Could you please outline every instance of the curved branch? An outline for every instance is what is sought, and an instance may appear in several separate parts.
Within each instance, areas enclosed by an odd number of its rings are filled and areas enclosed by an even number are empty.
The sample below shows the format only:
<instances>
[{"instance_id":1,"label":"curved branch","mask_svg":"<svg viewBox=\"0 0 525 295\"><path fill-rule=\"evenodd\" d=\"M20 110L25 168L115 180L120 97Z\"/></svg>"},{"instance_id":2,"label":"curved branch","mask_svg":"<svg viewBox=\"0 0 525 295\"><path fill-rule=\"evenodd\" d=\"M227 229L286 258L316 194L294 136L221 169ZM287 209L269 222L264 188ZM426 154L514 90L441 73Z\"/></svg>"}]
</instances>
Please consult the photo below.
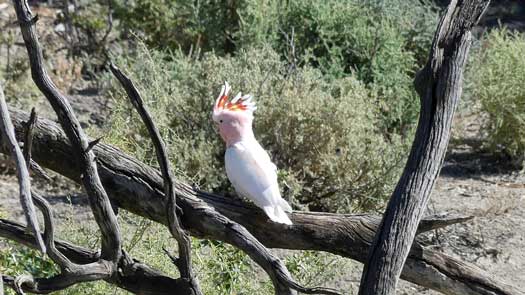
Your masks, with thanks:
<instances>
[{"instance_id":1,"label":"curved branch","mask_svg":"<svg viewBox=\"0 0 525 295\"><path fill-rule=\"evenodd\" d=\"M141 117L149 133L155 148L157 158L162 174L164 185L164 192L168 199L168 204L166 212L168 223L168 227L172 235L177 240L179 251L179 259L175 260L182 278L187 279L190 283L195 294L202 294L199 284L192 270L191 253L191 242L189 236L185 233L180 224L177 214L177 202L174 187L172 171L164 143L161 138L160 133L156 127L144 103L138 90L127 76L117 67L112 62L109 66L113 74L119 81L126 92L132 104Z\"/></svg>"},{"instance_id":2,"label":"curved branch","mask_svg":"<svg viewBox=\"0 0 525 295\"><path fill-rule=\"evenodd\" d=\"M38 241L39 249L42 253L46 253L46 249L45 244L40 234L40 230L33 201L31 197L31 186L28 168L22 152L15 137L14 128L9 115L8 108L6 103L2 86L0 84L0 133L3 139L3 143L10 152L10 154L16 166L17 176L19 187L20 202L29 227Z\"/></svg>"},{"instance_id":3,"label":"curved branch","mask_svg":"<svg viewBox=\"0 0 525 295\"><path fill-rule=\"evenodd\" d=\"M381 217L368 214L339 214L304 212L295 212L290 215L295 225L288 228L269 221L258 208L239 201L194 189L190 186L180 182L175 182L176 192L180 199L180 206L185 213L181 219L182 225L194 236L226 241L234 245L222 232L223 228L214 227L203 208L212 208L232 220L241 224L267 247L291 249L326 251L362 262L366 260L368 251ZM101 179L113 202L121 208L157 222L166 224L165 215L166 202L163 192L162 179L159 172L110 145L101 143L94 147ZM421 248L415 243L403 269L401 278L422 286L448 294L488 294L480 289L493 290L492 285L498 286L497 291L489 294L523 294L472 265L432 250ZM33 146L33 159L44 167L49 168L75 181L80 182L80 171L71 154L71 146L65 135L58 125L52 121L41 118L36 125ZM11 110L10 114L18 136L23 136L23 122L27 120L29 114L18 110ZM432 229L436 222L430 218L420 224L421 231ZM468 278L475 278L480 287L474 292L470 287L473 280ZM193 202L196 196L201 202ZM462 221L454 216L451 220ZM444 222L441 216L437 222ZM206 207L200 203L205 201Z\"/></svg>"},{"instance_id":4,"label":"curved branch","mask_svg":"<svg viewBox=\"0 0 525 295\"><path fill-rule=\"evenodd\" d=\"M101 258L114 262L118 261L121 253L121 243L120 232L115 214L114 214L108 197L99 177L93 152L88 150L89 142L87 137L84 133L77 118L76 118L68 101L58 90L49 77L43 65L42 51L39 44L35 28L34 27L37 19L33 17L28 5L27 0L15 0L14 4L24 41L28 52L32 76L34 82L50 103L58 117L60 123L73 147L74 162L79 163L82 175L82 183L88 195L93 213L96 221L101 231Z\"/></svg>"},{"instance_id":5,"label":"curved branch","mask_svg":"<svg viewBox=\"0 0 525 295\"><path fill-rule=\"evenodd\" d=\"M173 294L190 295L187 281L180 279L174 279L152 268L133 259L123 251L119 265L121 271L117 272L117 276L105 279L106 281L136 294L155 295L169 295ZM96 251L74 245L63 241L57 240L55 243L58 250L70 259L73 263L84 264L94 263L100 259L100 254ZM31 248L36 248L36 244L33 236L27 234L25 227L17 223L8 220L0 219L0 237L4 237L22 244ZM7 285L12 285L14 278L4 277ZM45 291L56 290L58 286L49 286L49 283ZM32 289L25 291L44 291L43 287L38 290Z\"/></svg>"},{"instance_id":6,"label":"curved branch","mask_svg":"<svg viewBox=\"0 0 525 295\"><path fill-rule=\"evenodd\" d=\"M416 79L416 86L421 98L421 110L416 134L408 160L402 175L391 197L370 251L363 271L359 293L360 295L387 294L394 294L398 279L411 249L418 225L427 207L427 203L445 157L454 114L462 89L462 77L470 46L471 30L488 6L490 0L452 0L442 17L435 34L428 62Z\"/></svg>"},{"instance_id":7,"label":"curved branch","mask_svg":"<svg viewBox=\"0 0 525 295\"><path fill-rule=\"evenodd\" d=\"M41 196L32 190L31 192L34 200L36 204L43 213L45 226L44 237L46 245L50 258L63 269L67 270L72 268L71 266L72 264L70 260L64 255L56 249L54 236L55 232L54 219L53 213L48 202Z\"/></svg>"}]
</instances>

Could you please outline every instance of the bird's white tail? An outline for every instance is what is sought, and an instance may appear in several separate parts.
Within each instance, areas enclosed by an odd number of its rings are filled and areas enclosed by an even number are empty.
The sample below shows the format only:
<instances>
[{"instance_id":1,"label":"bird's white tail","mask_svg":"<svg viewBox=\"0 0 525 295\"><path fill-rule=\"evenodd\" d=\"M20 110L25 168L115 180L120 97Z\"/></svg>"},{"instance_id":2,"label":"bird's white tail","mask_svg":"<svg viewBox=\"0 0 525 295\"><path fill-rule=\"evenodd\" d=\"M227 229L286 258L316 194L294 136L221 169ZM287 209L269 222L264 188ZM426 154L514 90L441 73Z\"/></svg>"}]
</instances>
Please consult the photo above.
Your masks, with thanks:
<instances>
[{"instance_id":1,"label":"bird's white tail","mask_svg":"<svg viewBox=\"0 0 525 295\"><path fill-rule=\"evenodd\" d=\"M279 200L279 206L286 212L292 213L292 209L288 202L281 197Z\"/></svg>"},{"instance_id":2,"label":"bird's white tail","mask_svg":"<svg viewBox=\"0 0 525 295\"><path fill-rule=\"evenodd\" d=\"M273 222L285 224L289 225L293 225L291 221L283 209L279 206L264 206L263 209L267 215Z\"/></svg>"}]
</instances>

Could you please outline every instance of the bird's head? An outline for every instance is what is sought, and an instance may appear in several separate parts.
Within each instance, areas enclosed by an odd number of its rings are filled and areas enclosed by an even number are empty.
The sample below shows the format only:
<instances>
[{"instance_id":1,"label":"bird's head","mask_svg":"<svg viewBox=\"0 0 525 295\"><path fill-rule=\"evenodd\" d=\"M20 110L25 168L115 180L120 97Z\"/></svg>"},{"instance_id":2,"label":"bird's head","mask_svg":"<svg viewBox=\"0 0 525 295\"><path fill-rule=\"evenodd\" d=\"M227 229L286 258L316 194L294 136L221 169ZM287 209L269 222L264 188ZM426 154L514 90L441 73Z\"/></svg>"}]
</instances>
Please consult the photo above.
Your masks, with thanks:
<instances>
[{"instance_id":1,"label":"bird's head","mask_svg":"<svg viewBox=\"0 0 525 295\"><path fill-rule=\"evenodd\" d=\"M227 146L229 146L248 137L253 137L252 125L253 117L253 113L256 109L255 103L251 101L253 96L249 95L243 95L239 92L234 98L230 100L231 86L226 82L225 82L218 97L215 102L213 109L212 119L218 127L220 135L225 142Z\"/></svg>"}]
</instances>

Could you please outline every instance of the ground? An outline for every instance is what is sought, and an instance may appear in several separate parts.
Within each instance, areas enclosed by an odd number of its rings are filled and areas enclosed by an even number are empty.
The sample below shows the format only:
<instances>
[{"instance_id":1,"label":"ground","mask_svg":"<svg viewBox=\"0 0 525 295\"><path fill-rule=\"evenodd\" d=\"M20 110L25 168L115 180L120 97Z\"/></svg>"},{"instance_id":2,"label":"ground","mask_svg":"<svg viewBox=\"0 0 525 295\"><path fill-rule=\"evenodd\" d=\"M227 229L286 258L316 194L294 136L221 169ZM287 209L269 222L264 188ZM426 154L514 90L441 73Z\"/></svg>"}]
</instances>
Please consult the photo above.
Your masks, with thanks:
<instances>
[{"instance_id":1,"label":"ground","mask_svg":"<svg viewBox=\"0 0 525 295\"><path fill-rule=\"evenodd\" d=\"M476 216L473 220L429 233L421 238L427 247L437 249L462 260L470 262L487 271L492 275L520 289L525 289L525 253L521 250L525 248L525 175L498 158L479 151L481 115L460 109L454 123L453 136L447 157L431 198L428 208L429 213L450 212ZM53 185L43 179L34 178L34 184L53 205L58 219L64 220L74 216L75 222L81 222L92 219L86 199L78 186L53 174ZM71 96L74 109L79 114L84 126L102 125L108 111L107 100L94 89L77 82ZM12 220L22 221L22 214L18 200L18 190L13 169L5 158L0 162L0 213ZM345 279L337 288L357 290L362 266L354 263L355 267L343 275ZM402 281L398 294L438 294L415 285ZM5 22L13 19L6 12L5 3L0 0L0 17ZM46 21L47 15L51 21L53 13L48 11L41 11L42 21ZM49 108L44 107L41 116L51 115ZM63 87L70 86L71 81L62 81ZM0 47L0 54L6 54ZM4 65L0 58L0 66ZM56 74L62 73L57 69Z\"/></svg>"}]
</instances>

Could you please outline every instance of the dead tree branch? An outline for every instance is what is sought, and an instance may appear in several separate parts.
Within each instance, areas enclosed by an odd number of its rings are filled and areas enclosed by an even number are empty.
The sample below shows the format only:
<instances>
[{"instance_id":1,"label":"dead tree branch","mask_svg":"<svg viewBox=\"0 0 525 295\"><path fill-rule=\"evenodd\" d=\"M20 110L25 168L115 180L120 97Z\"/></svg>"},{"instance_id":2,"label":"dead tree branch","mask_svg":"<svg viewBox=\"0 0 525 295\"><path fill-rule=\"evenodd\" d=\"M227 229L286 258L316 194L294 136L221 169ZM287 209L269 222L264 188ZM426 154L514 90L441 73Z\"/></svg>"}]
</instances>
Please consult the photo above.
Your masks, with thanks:
<instances>
[{"instance_id":1,"label":"dead tree branch","mask_svg":"<svg viewBox=\"0 0 525 295\"><path fill-rule=\"evenodd\" d=\"M26 166L29 168L31 164L31 153L33 134L34 125L35 125L38 118L37 119L37 114L35 108L32 108L31 112L30 117L26 124L24 140L23 153L26 162Z\"/></svg>"},{"instance_id":2,"label":"dead tree branch","mask_svg":"<svg viewBox=\"0 0 525 295\"><path fill-rule=\"evenodd\" d=\"M63 268L60 275L47 279L28 280L24 287L34 292L47 292L64 288L81 281L107 279L115 275L122 254L120 233L116 218L105 190L100 180L93 151L99 145L89 145L89 141L84 133L67 100L58 90L47 74L43 64L42 53L34 26L38 18L33 18L26 0L14 1L17 16L28 53L34 82L50 103L54 110L72 148L73 163L77 164L80 171L80 180L86 190L90 203L91 208L102 235L101 252L100 259L94 263L80 266L76 265L69 265ZM228 241L244 251L268 273L276 288L276 293L281 295L290 294L295 290L305 293L332 294L340 294L333 290L326 288L304 288L292 279L284 264L267 249L247 230L197 199L193 198L193 205L198 206L200 211L208 222L208 226L212 227L222 235L223 240ZM177 189L174 185L170 187Z\"/></svg>"},{"instance_id":3,"label":"dead tree branch","mask_svg":"<svg viewBox=\"0 0 525 295\"><path fill-rule=\"evenodd\" d=\"M488 6L490 0L452 0L442 17L435 34L428 62L416 78L415 84L421 99L421 108L419 121L414 141L406 166L389 202L380 227L376 235L363 271L359 294L363 295L382 294L395 294L396 285L412 246L419 222L423 215L433 187L443 163L449 139L453 116L462 90L462 76L471 42L471 30Z\"/></svg>"},{"instance_id":4,"label":"dead tree branch","mask_svg":"<svg viewBox=\"0 0 525 295\"><path fill-rule=\"evenodd\" d=\"M23 154L26 162L26 166L32 171L39 176L49 181L51 180L44 170L35 162L31 158L31 154L33 134L33 129L36 122L38 118L35 108L32 108L30 116L28 121L26 122L24 139Z\"/></svg>"},{"instance_id":5,"label":"dead tree branch","mask_svg":"<svg viewBox=\"0 0 525 295\"><path fill-rule=\"evenodd\" d=\"M39 226L35 209L31 195L31 187L28 168L26 165L22 152L15 137L14 128L10 118L2 87L0 84L0 131L3 139L3 143L8 149L16 167L19 189L20 201L26 218L26 222L38 241L39 249L42 253L46 253L46 248L43 240L40 234L40 226Z\"/></svg>"},{"instance_id":6,"label":"dead tree branch","mask_svg":"<svg viewBox=\"0 0 525 295\"><path fill-rule=\"evenodd\" d=\"M230 220L210 207L205 208L204 204L194 197L190 197L192 201L200 205L202 210L206 212L211 226L219 227L220 230L231 243L244 251L258 264L267 272L274 284L276 294L282 295L289 294L293 294L293 289L308 294L340 294L336 291L328 288L307 288L300 285L294 281L283 263L269 251L254 237L242 226ZM172 234L183 248L181 254L181 259L178 260L182 268L181 273L186 272L186 278L192 281L189 239L180 226L176 213L177 204L175 199L176 189L169 164L166 151L159 134L150 116L145 107L138 91L130 79L126 76L115 66L111 64L110 69L125 89L132 103L139 113L145 123L156 148L157 156L160 166L164 184L164 190L168 209L167 220L168 227Z\"/></svg>"},{"instance_id":7,"label":"dead tree branch","mask_svg":"<svg viewBox=\"0 0 525 295\"><path fill-rule=\"evenodd\" d=\"M158 133L152 137L161 143L157 146L162 174L113 147L95 141L90 144L65 97L59 92L43 68L42 55L34 27L36 23L25 0L17 0L14 5L28 52L34 81L51 104L57 115L64 132L54 123L47 120L40 120L34 124L33 132L25 132L21 122L28 117L19 111L11 111L17 134L32 134L33 156L36 162L82 184L87 192L91 208L103 237L100 254L54 240L52 212L43 199L36 194L35 200L44 213L45 225L44 239L50 250L50 257L58 263L62 270L59 275L49 278L4 278L4 282L12 286L22 284L25 290L36 293L45 293L62 289L79 282L102 279L140 294L165 294L157 291L167 285L169 293L194 294L187 279L192 273L187 273L179 280L174 280L137 263L122 250L119 229L109 198L118 206L145 217L168 225L174 235L184 243L184 228L195 236L225 241L244 251L266 271L274 284L277 294L292 294L294 290L307 293L338 294L333 290L321 288L304 288L294 281L282 262L265 247L273 247L327 251L364 262L379 224L379 218L368 215L345 215L296 212L292 214L293 226L287 227L271 222L255 207L193 188L172 178L169 169ZM400 269L401 277L421 285L449 294L523 294L471 265L422 247L410 239L403 263L408 255L404 268ZM460 18L453 23L460 27L460 35L451 34L441 25L437 32L448 37L434 43L433 52L439 57L426 67L426 74L418 75L426 96L459 96L461 75L454 71L457 67L462 68L465 58L456 56L457 52L468 51L469 13L475 13L462 1L449 19ZM0 236L19 241L33 247L37 244L33 237L24 232L25 228L0 219ZM431 109L433 113L421 115L438 121L443 120L449 128L451 116L432 116L437 111L450 107L448 101L427 99L423 101L423 110ZM432 143L439 149L448 139L448 132L433 134ZM430 152L427 139L421 147L414 146L412 153ZM435 132L431 124L424 125L422 118L419 127ZM453 82L440 80L442 75L453 75ZM181 272L191 272L191 263L187 261ZM440 170L431 163L426 163L433 174ZM432 188L433 178L421 180ZM443 225L430 222L425 229ZM418 190L424 197L431 190ZM151 283L166 284L162 286L143 286ZM418 223L416 222L411 235L415 236ZM177 205L184 214L177 215ZM440 167L442 160L439 154L437 161ZM414 175L404 177L413 181ZM419 218L422 211L415 214Z\"/></svg>"},{"instance_id":8,"label":"dead tree branch","mask_svg":"<svg viewBox=\"0 0 525 295\"><path fill-rule=\"evenodd\" d=\"M326 251L362 262L366 260L369 248L380 220L378 216L366 214L354 214L350 215L306 212L295 212L291 215L294 225L288 228L268 221L260 210L243 202L197 190L181 182L175 181L175 189L184 214L181 218L182 226L194 236L225 241L236 246L235 241L225 235L224 227L219 227L210 221L209 207L243 226L267 247L290 249ZM165 213L166 201L163 192L163 182L159 172L112 146L101 143L93 148L97 161L101 179L113 202L121 208L160 223L167 224ZM422 286L448 294L462 295L467 294L524 294L474 266L438 252L423 248L417 242L413 245L402 272L401 278ZM42 118L35 125L32 157L39 164L80 183L80 170L71 152L72 148L64 133L57 124ZM420 232L462 221L461 217L424 219L420 225ZM24 133L23 122L28 120L29 115L23 111L11 110L10 114L18 136L22 137Z\"/></svg>"},{"instance_id":9,"label":"dead tree branch","mask_svg":"<svg viewBox=\"0 0 525 295\"><path fill-rule=\"evenodd\" d=\"M138 90L127 76L117 67L111 63L110 66L111 71L125 90L132 104L141 117L149 133L156 151L157 160L159 164L163 179L164 185L164 191L168 204L166 214L168 223L168 227L172 235L178 243L179 254L179 258L174 261L180 273L182 278L187 280L195 294L202 294L199 284L192 270L191 253L191 241L189 236L185 233L180 224L177 214L177 202L176 198L172 172L167 152L164 143L161 138L160 133L156 127L150 114L145 106Z\"/></svg>"},{"instance_id":10,"label":"dead tree branch","mask_svg":"<svg viewBox=\"0 0 525 295\"><path fill-rule=\"evenodd\" d=\"M30 276L22 276L13 280L10 285L20 293L22 289L35 293L46 293L66 288L76 283L110 278L114 276L118 268L118 263L121 257L121 241L119 229L116 218L112 211L109 199L103 187L99 177L93 152L87 151L88 140L84 133L67 100L57 89L45 71L42 54L34 27L37 19L33 17L26 0L14 1L16 12L29 57L33 79L35 83L51 104L73 148L74 161L80 165L82 183L89 197L91 208L102 235L101 256L97 261L83 265L73 263L64 255L57 250L54 245L54 226L51 211L47 203L39 196L35 194L34 199L43 211L46 226L45 237L47 246L50 247L50 257L59 265L61 270L60 274L47 278L34 278ZM31 202L29 175L21 152L17 145L12 126L4 124L6 136L10 144L18 148L15 153L18 170L18 179L21 184L21 191ZM32 163L30 159L34 126L36 122L36 118L27 124L25 144L26 159L27 163ZM9 122L6 102L2 100L1 104L4 116L1 117ZM25 208L25 214L34 215L34 208ZM41 242L40 231L36 230L35 234L40 244ZM41 246L44 253L45 248ZM33 224L29 225L34 228Z\"/></svg>"},{"instance_id":11,"label":"dead tree branch","mask_svg":"<svg viewBox=\"0 0 525 295\"><path fill-rule=\"evenodd\" d=\"M148 266L133 259L123 251L119 265L120 270L115 277L106 279L107 282L113 284L136 294L155 295L190 294L185 290L189 290L187 282L181 279L173 279L166 275ZM94 263L100 259L100 253L96 251L77 246L64 241L56 240L55 244L58 251L63 254L74 263L81 264L85 264ZM2 219L0 219L0 236L7 238L32 248L36 248L36 244L33 236L27 234L25 227L17 223ZM3 277L7 285L12 285L15 279L11 277Z\"/></svg>"},{"instance_id":12,"label":"dead tree branch","mask_svg":"<svg viewBox=\"0 0 525 295\"><path fill-rule=\"evenodd\" d=\"M75 162L79 163L82 173L82 183L88 195L90 201L90 205L97 223L101 231L101 259L114 263L119 260L119 256L121 252L121 243L120 232L115 215L112 210L110 202L99 178L93 153L87 150L89 142L80 125L79 121L74 115L71 107L67 99L58 90L49 77L43 65L42 51L40 47L35 28L36 18L33 17L26 0L16 0L14 4L17 16L23 37L28 53L32 76L34 82L50 103L57 115L59 121L73 147L73 155L75 155Z\"/></svg>"}]
</instances>

